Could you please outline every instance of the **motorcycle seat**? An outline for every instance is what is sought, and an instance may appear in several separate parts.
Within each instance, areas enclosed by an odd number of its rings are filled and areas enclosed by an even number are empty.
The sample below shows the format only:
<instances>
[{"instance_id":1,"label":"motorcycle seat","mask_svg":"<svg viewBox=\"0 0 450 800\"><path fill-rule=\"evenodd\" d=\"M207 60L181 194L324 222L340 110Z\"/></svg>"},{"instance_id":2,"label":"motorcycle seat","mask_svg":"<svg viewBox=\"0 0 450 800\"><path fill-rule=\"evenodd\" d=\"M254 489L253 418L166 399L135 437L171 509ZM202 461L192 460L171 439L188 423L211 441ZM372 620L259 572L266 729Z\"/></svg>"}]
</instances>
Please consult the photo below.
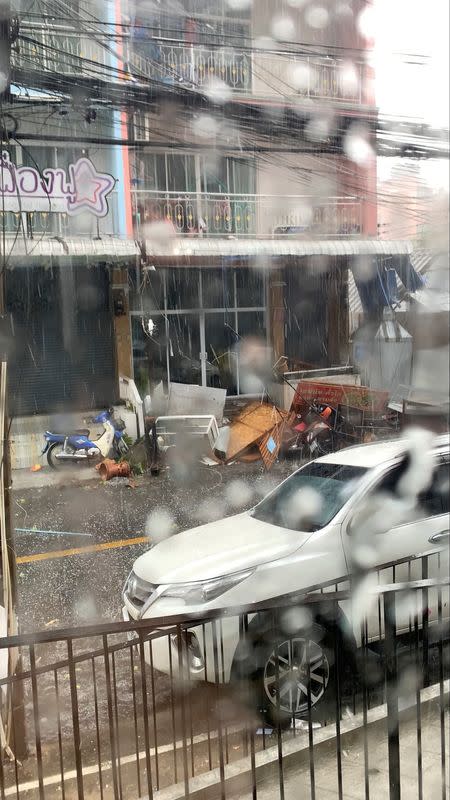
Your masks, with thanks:
<instances>
[{"instance_id":1,"label":"motorcycle seat","mask_svg":"<svg viewBox=\"0 0 450 800\"><path fill-rule=\"evenodd\" d=\"M71 437L69 436L83 436L90 437L90 429L77 429L69 431L65 430L62 431L58 430L54 430L48 432L57 436Z\"/></svg>"}]
</instances>

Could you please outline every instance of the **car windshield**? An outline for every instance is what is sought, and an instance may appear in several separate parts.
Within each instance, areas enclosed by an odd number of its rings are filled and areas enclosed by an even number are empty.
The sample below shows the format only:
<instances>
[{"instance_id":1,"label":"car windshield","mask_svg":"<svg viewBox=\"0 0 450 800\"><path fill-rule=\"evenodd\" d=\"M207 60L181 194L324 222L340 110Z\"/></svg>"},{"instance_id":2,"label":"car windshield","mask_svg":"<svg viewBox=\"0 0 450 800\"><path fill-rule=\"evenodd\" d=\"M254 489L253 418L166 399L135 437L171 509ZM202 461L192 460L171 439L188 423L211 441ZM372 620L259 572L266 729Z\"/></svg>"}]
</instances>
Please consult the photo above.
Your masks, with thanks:
<instances>
[{"instance_id":1,"label":"car windshield","mask_svg":"<svg viewBox=\"0 0 450 800\"><path fill-rule=\"evenodd\" d=\"M317 530L329 523L349 498L355 486L366 472L366 468L347 465L313 462L308 464L283 483L272 493L254 508L251 514L256 519L293 530Z\"/></svg>"}]
</instances>

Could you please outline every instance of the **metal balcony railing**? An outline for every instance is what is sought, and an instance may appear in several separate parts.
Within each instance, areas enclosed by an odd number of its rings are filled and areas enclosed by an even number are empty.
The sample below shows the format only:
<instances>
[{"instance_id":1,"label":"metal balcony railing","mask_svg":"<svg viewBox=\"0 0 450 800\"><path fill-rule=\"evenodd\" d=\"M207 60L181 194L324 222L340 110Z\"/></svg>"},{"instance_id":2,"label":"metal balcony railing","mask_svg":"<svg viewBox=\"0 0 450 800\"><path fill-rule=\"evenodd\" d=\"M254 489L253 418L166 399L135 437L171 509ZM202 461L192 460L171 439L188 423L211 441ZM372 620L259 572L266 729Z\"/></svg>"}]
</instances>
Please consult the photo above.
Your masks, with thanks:
<instances>
[{"instance_id":1,"label":"metal balcony railing","mask_svg":"<svg viewBox=\"0 0 450 800\"><path fill-rule=\"evenodd\" d=\"M360 105L363 101L363 64L351 64L341 58L287 54L281 53L255 53L253 57L253 94L272 94L293 95L310 99L327 100Z\"/></svg>"},{"instance_id":2,"label":"metal balcony railing","mask_svg":"<svg viewBox=\"0 0 450 800\"><path fill-rule=\"evenodd\" d=\"M372 575L378 587L360 609L350 591L367 584L349 584L350 576L249 606L205 611L197 614L94 624L0 638L0 656L9 664L20 647L21 657L14 674L0 677L0 715L6 735L9 759L2 759L0 771L1 798L98 797L107 800L123 797L197 796L262 798L296 796L301 785L303 797L348 797L347 785L355 797L446 798L448 786L448 697L449 688L448 603L449 579L436 553L380 566ZM230 674L225 674L224 659L231 647L236 654ZM239 776L239 796L232 780ZM165 675L156 669L165 663Z\"/></svg>"},{"instance_id":3,"label":"metal balcony railing","mask_svg":"<svg viewBox=\"0 0 450 800\"><path fill-rule=\"evenodd\" d=\"M129 43L129 67L137 76L170 84L179 83L201 88L208 85L212 79L219 79L234 90L264 96L271 95L293 95L316 99L324 99L357 104L362 102L362 64L350 65L344 59L327 57L310 57L278 52L269 53L247 49L209 47L205 45L170 42L151 38L142 41Z\"/></svg>"},{"instance_id":4,"label":"metal balcony railing","mask_svg":"<svg viewBox=\"0 0 450 800\"><path fill-rule=\"evenodd\" d=\"M357 236L361 233L362 207L360 199L353 197L333 197L326 199L309 196L281 196L254 194L186 193L152 191L136 189L132 192L133 209L137 231L141 231L144 225L156 221L167 220L172 223L177 233L189 235L222 236L271 236L304 234L315 236Z\"/></svg>"},{"instance_id":5,"label":"metal balcony railing","mask_svg":"<svg viewBox=\"0 0 450 800\"><path fill-rule=\"evenodd\" d=\"M124 74L120 70L114 79L127 78L127 69L137 77L172 85L183 84L200 88L208 86L212 79L219 79L233 90L260 96L295 96L356 104L363 103L363 64L352 64L342 58L297 55L281 51L267 52L246 48L209 46L205 44L193 44L148 36L147 40L123 40L123 54ZM51 72L57 71L64 74L97 74L104 68L106 78L112 78L111 61L114 57L114 49L108 39L96 39L87 32L81 32L66 26L37 24L22 20L19 40L12 48L11 61L13 67Z\"/></svg>"},{"instance_id":6,"label":"metal balcony railing","mask_svg":"<svg viewBox=\"0 0 450 800\"><path fill-rule=\"evenodd\" d=\"M99 75L103 67L105 71L105 78L114 76L111 72L111 62L112 54L108 49L106 40L104 45L88 33L81 33L66 27L54 25L41 25L25 21L21 23L20 36L16 44L12 47L11 56L11 64L13 68L74 75ZM117 76L120 80L121 73Z\"/></svg>"},{"instance_id":7,"label":"metal balcony railing","mask_svg":"<svg viewBox=\"0 0 450 800\"><path fill-rule=\"evenodd\" d=\"M244 91L251 88L251 55L247 52L229 48L225 49L209 48L207 46L171 43L165 43L152 38L130 46L129 59L131 70L139 77L143 77L169 84L182 83L200 87L207 85L213 78L219 79L233 89Z\"/></svg>"},{"instance_id":8,"label":"metal balcony railing","mask_svg":"<svg viewBox=\"0 0 450 800\"><path fill-rule=\"evenodd\" d=\"M119 228L119 208L117 191L114 190L108 197L108 213L104 218L99 218L88 212L75 217L65 213L48 210L32 211L0 211L0 229L4 230L7 238L13 242L18 238L35 239L39 240L46 236L75 237L90 238L101 235L112 236Z\"/></svg>"}]
</instances>

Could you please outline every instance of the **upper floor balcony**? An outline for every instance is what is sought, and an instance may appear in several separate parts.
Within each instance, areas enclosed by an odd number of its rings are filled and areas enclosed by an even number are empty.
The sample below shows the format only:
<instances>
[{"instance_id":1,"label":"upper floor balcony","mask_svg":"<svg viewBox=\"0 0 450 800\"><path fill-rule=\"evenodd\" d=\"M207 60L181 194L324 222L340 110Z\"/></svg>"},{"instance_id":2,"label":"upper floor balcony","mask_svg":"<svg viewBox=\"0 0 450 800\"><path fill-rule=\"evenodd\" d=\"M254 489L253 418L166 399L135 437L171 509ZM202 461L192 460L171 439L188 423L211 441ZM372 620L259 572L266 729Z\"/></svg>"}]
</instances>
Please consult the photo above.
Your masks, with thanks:
<instances>
[{"instance_id":1,"label":"upper floor balcony","mask_svg":"<svg viewBox=\"0 0 450 800\"><path fill-rule=\"evenodd\" d=\"M72 216L67 213L52 209L50 202L45 210L1 210L2 196L0 192L0 228L4 230L7 242L5 248L7 254L13 251L17 240L29 242L28 251L31 256L35 245L45 238L64 239L72 237L93 240L103 237L116 236L120 226L120 207L117 190L113 190L108 197L108 212L106 216L100 218L86 211L77 216Z\"/></svg>"},{"instance_id":2,"label":"upper floor balcony","mask_svg":"<svg viewBox=\"0 0 450 800\"><path fill-rule=\"evenodd\" d=\"M248 194L194 193L161 192L135 189L132 193L133 211L137 238L146 238L146 226L155 221L169 221L176 233L189 236L226 237L248 237L269 238L289 235L313 237L337 237L360 236L362 229L362 203L358 197L331 197L326 199L317 197L295 195L285 196Z\"/></svg>"},{"instance_id":3,"label":"upper floor balcony","mask_svg":"<svg viewBox=\"0 0 450 800\"><path fill-rule=\"evenodd\" d=\"M360 105L365 103L365 66L361 63L349 64L347 59L331 56L308 56L289 52L252 49L250 45L244 47L202 43L190 43L181 39L171 40L149 35L146 39L121 38L123 63L118 61L110 39L96 37L66 25L29 23L25 20L21 22L20 37L12 47L11 58L12 68L70 75L101 77L105 80L128 80L131 74L137 79L146 79L170 86L179 85L201 90L214 90L214 81L220 81L236 93L262 98L302 98L327 101L345 105Z\"/></svg>"},{"instance_id":4,"label":"upper floor balcony","mask_svg":"<svg viewBox=\"0 0 450 800\"><path fill-rule=\"evenodd\" d=\"M338 103L359 105L364 103L364 74L365 66L361 63L351 64L343 58L299 55L280 51L265 51L234 47L209 47L204 44L192 44L153 38L135 44L130 41L128 49L128 66L135 76L170 85L182 85L214 92L214 81L221 81L233 91L259 97L293 97L332 101Z\"/></svg>"},{"instance_id":5,"label":"upper floor balcony","mask_svg":"<svg viewBox=\"0 0 450 800\"><path fill-rule=\"evenodd\" d=\"M11 49L11 68L34 71L56 73L67 75L95 75L104 79L116 79L123 76L121 72L116 75L111 71L112 55L108 48L109 42L105 38L105 44L99 38L66 25L58 25L54 23L43 24L22 20L20 28L20 34L18 39Z\"/></svg>"}]
</instances>

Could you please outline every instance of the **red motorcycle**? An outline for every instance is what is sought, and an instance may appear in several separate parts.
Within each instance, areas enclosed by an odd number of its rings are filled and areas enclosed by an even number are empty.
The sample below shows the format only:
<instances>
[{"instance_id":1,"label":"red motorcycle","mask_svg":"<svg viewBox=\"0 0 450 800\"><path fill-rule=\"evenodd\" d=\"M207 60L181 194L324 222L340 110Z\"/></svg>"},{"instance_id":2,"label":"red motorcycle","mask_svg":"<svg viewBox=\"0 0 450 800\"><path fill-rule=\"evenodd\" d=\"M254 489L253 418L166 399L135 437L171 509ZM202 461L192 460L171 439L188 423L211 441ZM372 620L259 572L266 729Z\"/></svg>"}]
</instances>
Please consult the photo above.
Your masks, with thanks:
<instances>
[{"instance_id":1,"label":"red motorcycle","mask_svg":"<svg viewBox=\"0 0 450 800\"><path fill-rule=\"evenodd\" d=\"M335 449L335 438L333 434L336 420L336 411L329 406L313 402L305 415L296 415L296 419L284 441L282 448L285 455L299 455L303 457L311 457L316 458L331 452Z\"/></svg>"}]
</instances>

